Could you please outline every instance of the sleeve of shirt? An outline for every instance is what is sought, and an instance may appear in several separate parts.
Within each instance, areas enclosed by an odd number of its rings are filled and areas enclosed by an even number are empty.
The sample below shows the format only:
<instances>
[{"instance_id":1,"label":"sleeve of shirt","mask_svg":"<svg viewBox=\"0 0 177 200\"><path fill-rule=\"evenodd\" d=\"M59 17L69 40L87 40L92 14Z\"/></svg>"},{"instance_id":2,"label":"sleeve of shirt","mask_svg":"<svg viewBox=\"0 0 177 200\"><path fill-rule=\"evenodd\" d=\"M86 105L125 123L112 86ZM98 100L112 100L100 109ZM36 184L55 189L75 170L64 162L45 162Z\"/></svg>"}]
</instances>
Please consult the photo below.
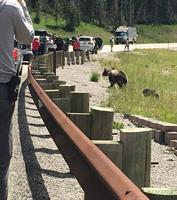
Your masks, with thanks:
<instances>
[{"instance_id":1,"label":"sleeve of shirt","mask_svg":"<svg viewBox=\"0 0 177 200\"><path fill-rule=\"evenodd\" d=\"M34 31L31 18L29 14L28 10L24 5L23 7L19 6L16 10L14 21L14 25L15 35L16 40L23 44L30 44L32 41L34 37Z\"/></svg>"}]
</instances>

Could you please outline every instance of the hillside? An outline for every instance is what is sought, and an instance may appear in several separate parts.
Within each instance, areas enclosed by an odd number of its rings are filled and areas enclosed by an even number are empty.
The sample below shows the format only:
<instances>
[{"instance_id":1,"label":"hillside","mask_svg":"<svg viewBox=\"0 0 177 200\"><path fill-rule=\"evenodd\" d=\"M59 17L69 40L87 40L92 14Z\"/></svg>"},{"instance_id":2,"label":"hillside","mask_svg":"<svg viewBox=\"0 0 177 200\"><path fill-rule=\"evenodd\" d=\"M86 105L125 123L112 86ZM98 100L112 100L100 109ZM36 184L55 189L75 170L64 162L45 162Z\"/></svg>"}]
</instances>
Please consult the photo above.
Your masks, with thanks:
<instances>
[{"instance_id":1,"label":"hillside","mask_svg":"<svg viewBox=\"0 0 177 200\"><path fill-rule=\"evenodd\" d=\"M100 37L104 40L104 44L108 44L109 40L109 39L113 33L111 33L111 29L107 28L100 27L93 24L83 22L82 21L78 27L76 27L75 31L70 31L66 30L65 25L65 20L61 19L58 19L57 24L56 23L55 18L51 15L45 13L41 13L40 21L39 23L35 23L35 18L36 14L35 12L31 12L32 20L33 18L34 28L37 29L46 29L49 33L54 33L63 37L71 37L75 35L75 36L80 34L85 35L90 35L96 37ZM148 25L140 24L138 25L134 25L137 27L138 37L137 43L160 43L177 42L177 24L169 25L159 24L161 25L152 25L154 24Z\"/></svg>"}]
</instances>

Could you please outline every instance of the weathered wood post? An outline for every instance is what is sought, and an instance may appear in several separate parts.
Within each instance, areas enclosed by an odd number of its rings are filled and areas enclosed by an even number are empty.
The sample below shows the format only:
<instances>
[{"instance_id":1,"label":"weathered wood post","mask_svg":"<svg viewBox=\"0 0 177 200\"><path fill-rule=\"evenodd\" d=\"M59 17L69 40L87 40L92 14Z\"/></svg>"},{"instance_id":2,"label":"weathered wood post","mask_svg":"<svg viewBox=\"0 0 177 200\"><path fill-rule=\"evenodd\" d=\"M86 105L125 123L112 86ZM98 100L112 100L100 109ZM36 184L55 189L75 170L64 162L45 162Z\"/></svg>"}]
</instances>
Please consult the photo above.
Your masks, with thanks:
<instances>
[{"instance_id":1,"label":"weathered wood post","mask_svg":"<svg viewBox=\"0 0 177 200\"><path fill-rule=\"evenodd\" d=\"M110 108L95 107L91 107L92 120L91 125L91 139L96 140L112 140L112 126L114 110Z\"/></svg>"},{"instance_id":2,"label":"weathered wood post","mask_svg":"<svg viewBox=\"0 0 177 200\"><path fill-rule=\"evenodd\" d=\"M177 198L177 189L175 188L162 188L148 187L144 187L146 188L142 188L143 192L147 195L148 198L149 196L150 200L176 200Z\"/></svg>"},{"instance_id":3,"label":"weathered wood post","mask_svg":"<svg viewBox=\"0 0 177 200\"><path fill-rule=\"evenodd\" d=\"M70 98L56 98L52 99L55 104L66 114L66 113L71 111L71 103Z\"/></svg>"},{"instance_id":4,"label":"weathered wood post","mask_svg":"<svg viewBox=\"0 0 177 200\"><path fill-rule=\"evenodd\" d=\"M89 111L89 93L83 92L74 92L76 91L70 93L71 95L71 112L82 113L88 113Z\"/></svg>"},{"instance_id":5,"label":"weathered wood post","mask_svg":"<svg viewBox=\"0 0 177 200\"><path fill-rule=\"evenodd\" d=\"M64 67L65 65L65 53L62 49L61 54L62 55L61 62L61 66Z\"/></svg>"},{"instance_id":6,"label":"weathered wood post","mask_svg":"<svg viewBox=\"0 0 177 200\"><path fill-rule=\"evenodd\" d=\"M67 60L67 65L70 65L70 59L71 61L70 56L70 52L68 51L66 52Z\"/></svg>"},{"instance_id":7,"label":"weathered wood post","mask_svg":"<svg viewBox=\"0 0 177 200\"><path fill-rule=\"evenodd\" d=\"M71 61L72 65L75 65L75 59L74 52L70 52Z\"/></svg>"},{"instance_id":8,"label":"weathered wood post","mask_svg":"<svg viewBox=\"0 0 177 200\"><path fill-rule=\"evenodd\" d=\"M91 114L89 113L67 113L67 115L75 124L86 136L90 138L90 130L91 118Z\"/></svg>"},{"instance_id":9,"label":"weathered wood post","mask_svg":"<svg viewBox=\"0 0 177 200\"><path fill-rule=\"evenodd\" d=\"M151 155L151 145L152 133L152 129L146 128L129 128L127 129L121 129L120 136L120 141L123 145L122 164L122 169L125 174L139 187L145 187L150 186L150 175Z\"/></svg>"},{"instance_id":10,"label":"weathered wood post","mask_svg":"<svg viewBox=\"0 0 177 200\"><path fill-rule=\"evenodd\" d=\"M85 51L80 51L81 60L81 64L84 64L85 60Z\"/></svg>"},{"instance_id":11,"label":"weathered wood post","mask_svg":"<svg viewBox=\"0 0 177 200\"><path fill-rule=\"evenodd\" d=\"M53 54L53 72L56 76L56 49L54 49Z\"/></svg>"},{"instance_id":12,"label":"weathered wood post","mask_svg":"<svg viewBox=\"0 0 177 200\"><path fill-rule=\"evenodd\" d=\"M87 60L90 61L90 54L88 50L87 49L86 54Z\"/></svg>"},{"instance_id":13,"label":"weathered wood post","mask_svg":"<svg viewBox=\"0 0 177 200\"><path fill-rule=\"evenodd\" d=\"M78 66L79 64L79 57L80 51L75 51L76 63Z\"/></svg>"},{"instance_id":14,"label":"weathered wood post","mask_svg":"<svg viewBox=\"0 0 177 200\"><path fill-rule=\"evenodd\" d=\"M121 143L117 141L107 140L92 140L93 143L106 155L107 155L108 158L113 162L114 162L115 165L119 167L119 169L122 169L122 145Z\"/></svg>"}]
</instances>

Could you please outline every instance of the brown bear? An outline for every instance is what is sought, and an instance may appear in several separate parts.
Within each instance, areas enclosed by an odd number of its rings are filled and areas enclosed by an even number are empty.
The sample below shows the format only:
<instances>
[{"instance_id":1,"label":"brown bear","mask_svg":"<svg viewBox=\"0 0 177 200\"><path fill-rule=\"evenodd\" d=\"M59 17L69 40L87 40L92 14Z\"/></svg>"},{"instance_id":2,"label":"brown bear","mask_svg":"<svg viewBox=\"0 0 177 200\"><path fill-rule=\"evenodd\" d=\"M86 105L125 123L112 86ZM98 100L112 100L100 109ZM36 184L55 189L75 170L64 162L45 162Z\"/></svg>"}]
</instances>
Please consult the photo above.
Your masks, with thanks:
<instances>
[{"instance_id":1,"label":"brown bear","mask_svg":"<svg viewBox=\"0 0 177 200\"><path fill-rule=\"evenodd\" d=\"M144 88L142 92L145 97L149 96L157 98L159 98L159 94L156 90L147 88L145 88L145 90Z\"/></svg>"},{"instance_id":2,"label":"brown bear","mask_svg":"<svg viewBox=\"0 0 177 200\"><path fill-rule=\"evenodd\" d=\"M127 75L122 71L118 71L114 68L108 70L105 68L102 74L102 76L108 76L109 81L110 83L110 87L113 87L116 83L119 87L120 88L121 88L127 84L128 80Z\"/></svg>"}]
</instances>

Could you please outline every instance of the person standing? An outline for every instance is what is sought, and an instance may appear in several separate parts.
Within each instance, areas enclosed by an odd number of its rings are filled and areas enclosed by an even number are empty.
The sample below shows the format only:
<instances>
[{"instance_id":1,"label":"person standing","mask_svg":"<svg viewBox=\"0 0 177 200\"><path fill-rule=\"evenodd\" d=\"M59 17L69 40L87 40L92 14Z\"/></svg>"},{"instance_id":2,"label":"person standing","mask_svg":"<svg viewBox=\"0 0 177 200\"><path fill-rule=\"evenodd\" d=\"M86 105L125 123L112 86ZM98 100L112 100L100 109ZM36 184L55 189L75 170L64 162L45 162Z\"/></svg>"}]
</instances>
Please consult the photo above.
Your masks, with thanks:
<instances>
[{"instance_id":1,"label":"person standing","mask_svg":"<svg viewBox=\"0 0 177 200\"><path fill-rule=\"evenodd\" d=\"M16 76L17 70L15 67L15 63L13 58L14 40L15 38L19 43L26 44L30 44L34 37L34 31L31 19L24 0L0 0L0 28L1 26L0 35L0 200L7 200L8 194L8 174L12 152L12 118L14 110L15 102L14 100L10 98L10 91L11 87L9 87L11 82L12 78Z\"/></svg>"},{"instance_id":2,"label":"person standing","mask_svg":"<svg viewBox=\"0 0 177 200\"><path fill-rule=\"evenodd\" d=\"M33 42L32 43L32 50L34 58L34 59L38 56L39 46L40 48L40 43L38 38L34 38Z\"/></svg>"},{"instance_id":3,"label":"person standing","mask_svg":"<svg viewBox=\"0 0 177 200\"><path fill-rule=\"evenodd\" d=\"M111 53L113 51L114 41L114 37L113 35L110 39L110 41Z\"/></svg>"},{"instance_id":4,"label":"person standing","mask_svg":"<svg viewBox=\"0 0 177 200\"><path fill-rule=\"evenodd\" d=\"M80 42L78 36L77 38L73 37L72 45L73 47L73 51L80 51Z\"/></svg>"},{"instance_id":5,"label":"person standing","mask_svg":"<svg viewBox=\"0 0 177 200\"><path fill-rule=\"evenodd\" d=\"M58 38L57 36L54 42L54 44L56 44L57 48L56 46L56 51L62 51L63 49L63 47L64 43L62 38L60 37L62 36L58 36Z\"/></svg>"},{"instance_id":6,"label":"person standing","mask_svg":"<svg viewBox=\"0 0 177 200\"><path fill-rule=\"evenodd\" d=\"M127 37L125 41L125 45L124 50L125 52L127 48L127 51L129 51L129 38Z\"/></svg>"}]
</instances>

